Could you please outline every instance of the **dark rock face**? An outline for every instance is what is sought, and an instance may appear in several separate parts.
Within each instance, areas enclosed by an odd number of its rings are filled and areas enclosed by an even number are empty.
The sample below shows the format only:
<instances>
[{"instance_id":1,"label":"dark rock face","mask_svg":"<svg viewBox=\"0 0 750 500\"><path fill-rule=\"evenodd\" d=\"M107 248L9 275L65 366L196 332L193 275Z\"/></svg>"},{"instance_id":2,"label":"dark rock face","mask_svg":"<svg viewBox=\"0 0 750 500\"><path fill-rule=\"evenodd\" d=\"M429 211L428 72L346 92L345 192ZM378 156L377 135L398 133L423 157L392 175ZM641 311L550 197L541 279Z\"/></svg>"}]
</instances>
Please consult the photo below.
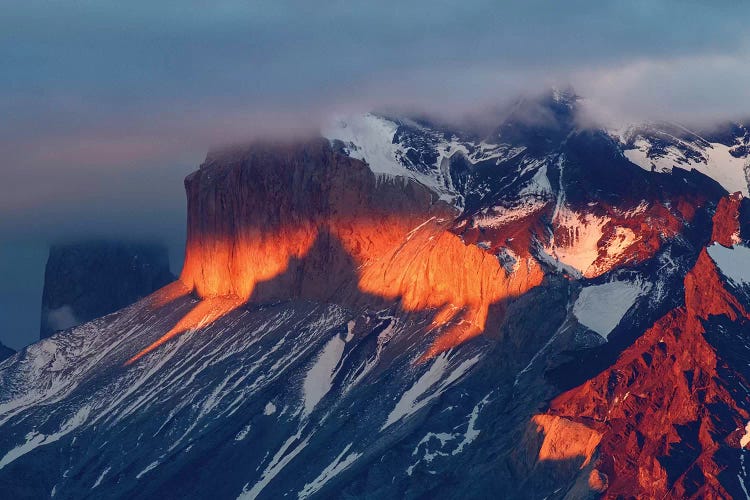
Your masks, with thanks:
<instances>
[{"instance_id":1,"label":"dark rock face","mask_svg":"<svg viewBox=\"0 0 750 500\"><path fill-rule=\"evenodd\" d=\"M14 350L0 343L0 361L9 357L13 355L15 352Z\"/></svg>"},{"instance_id":2,"label":"dark rock face","mask_svg":"<svg viewBox=\"0 0 750 500\"><path fill-rule=\"evenodd\" d=\"M90 241L68 244L56 245L51 248L45 271L45 282L43 294L40 338L45 338L58 331L66 329L113 312L133 303L174 280L169 268L168 254L164 247L152 244L141 244L106 241Z\"/></svg>"}]
</instances>

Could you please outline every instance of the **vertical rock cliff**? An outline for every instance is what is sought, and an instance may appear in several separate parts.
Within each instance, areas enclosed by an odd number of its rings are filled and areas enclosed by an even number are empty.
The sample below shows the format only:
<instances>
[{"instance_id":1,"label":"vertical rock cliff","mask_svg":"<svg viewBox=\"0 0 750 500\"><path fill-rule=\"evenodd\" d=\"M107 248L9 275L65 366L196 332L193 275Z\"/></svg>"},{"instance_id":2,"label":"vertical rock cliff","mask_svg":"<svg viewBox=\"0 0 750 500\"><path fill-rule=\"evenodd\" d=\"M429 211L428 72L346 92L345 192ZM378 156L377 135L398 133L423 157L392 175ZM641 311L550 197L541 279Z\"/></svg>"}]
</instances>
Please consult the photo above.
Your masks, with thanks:
<instances>
[{"instance_id":1,"label":"vertical rock cliff","mask_svg":"<svg viewBox=\"0 0 750 500\"><path fill-rule=\"evenodd\" d=\"M185 263L180 280L204 300L203 310L230 310L245 302L264 303L295 298L337 303L349 307L381 307L396 302L404 312L433 311L432 330L442 331L426 358L484 332L488 321L499 321L505 303L540 284L544 274L534 257L527 255L512 269L506 269L497 257L477 246L468 244L448 230L458 214L455 209L437 199L434 193L411 178L376 176L364 162L337 153L326 140L321 139L293 145L257 144L247 149L236 149L210 155L198 171L185 180L188 202L188 234Z\"/></svg>"},{"instance_id":2,"label":"vertical rock cliff","mask_svg":"<svg viewBox=\"0 0 750 500\"><path fill-rule=\"evenodd\" d=\"M42 305L40 337L45 338L60 330L64 330L115 311L133 303L165 285L174 279L169 269L168 253L164 247L153 244L140 244L101 240L52 245L46 266Z\"/></svg>"},{"instance_id":3,"label":"vertical rock cliff","mask_svg":"<svg viewBox=\"0 0 750 500\"><path fill-rule=\"evenodd\" d=\"M9 357L13 355L15 352L14 350L0 343L0 361Z\"/></svg>"}]
</instances>

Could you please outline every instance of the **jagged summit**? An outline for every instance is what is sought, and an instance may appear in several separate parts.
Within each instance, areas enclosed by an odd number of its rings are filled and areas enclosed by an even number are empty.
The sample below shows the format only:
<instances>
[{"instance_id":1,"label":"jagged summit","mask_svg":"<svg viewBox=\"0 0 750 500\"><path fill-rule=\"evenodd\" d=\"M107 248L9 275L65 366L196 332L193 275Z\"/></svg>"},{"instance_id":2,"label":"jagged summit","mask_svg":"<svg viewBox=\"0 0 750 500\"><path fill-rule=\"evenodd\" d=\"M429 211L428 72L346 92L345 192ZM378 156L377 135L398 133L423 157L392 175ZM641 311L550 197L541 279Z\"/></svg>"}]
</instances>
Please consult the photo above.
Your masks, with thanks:
<instances>
[{"instance_id":1,"label":"jagged summit","mask_svg":"<svg viewBox=\"0 0 750 500\"><path fill-rule=\"evenodd\" d=\"M557 149L560 145L577 127L578 102L580 98L573 89L554 89L540 97L520 99L513 107L490 137L495 141L525 146L539 154Z\"/></svg>"},{"instance_id":2,"label":"jagged summit","mask_svg":"<svg viewBox=\"0 0 750 500\"><path fill-rule=\"evenodd\" d=\"M715 180L729 192L742 191L747 197L750 178L750 133L746 124L729 122L706 129L693 130L678 124L666 122L634 125L618 131L585 127L579 123L581 97L572 89L555 89L534 98L523 98L497 116L498 124L488 132L478 134L476 130L432 120L370 114L341 117L323 129L323 136L337 141L342 152L356 158L365 160L376 173L383 175L405 175L418 180L460 208L472 210L476 205L475 198L483 196L485 191L501 177L499 171L508 176L507 168L493 168L524 160L535 160L541 165L565 153L569 140L597 136L610 143L602 155L625 155L629 161L649 172L671 173L673 168L697 171Z\"/></svg>"}]
</instances>

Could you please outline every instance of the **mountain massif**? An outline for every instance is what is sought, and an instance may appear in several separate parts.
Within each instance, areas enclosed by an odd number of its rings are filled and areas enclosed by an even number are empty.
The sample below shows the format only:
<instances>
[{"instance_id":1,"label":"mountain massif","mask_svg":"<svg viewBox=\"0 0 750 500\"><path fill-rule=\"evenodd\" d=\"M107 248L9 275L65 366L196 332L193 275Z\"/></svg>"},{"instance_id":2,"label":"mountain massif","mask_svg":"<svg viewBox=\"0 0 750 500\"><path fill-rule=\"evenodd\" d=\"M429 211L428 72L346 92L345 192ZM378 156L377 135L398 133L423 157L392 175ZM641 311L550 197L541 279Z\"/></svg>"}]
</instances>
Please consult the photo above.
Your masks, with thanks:
<instances>
[{"instance_id":1,"label":"mountain massif","mask_svg":"<svg viewBox=\"0 0 750 500\"><path fill-rule=\"evenodd\" d=\"M575 95L557 92L539 100L521 102L489 132L463 131L422 120L366 115L337 119L317 139L260 143L214 151L185 182L188 210L185 264L179 279L132 305L33 344L0 363L0 488L18 498L447 498L726 498L747 496L746 448L750 440L750 224L748 131L741 123L708 133L668 124L653 124L617 131L579 127Z\"/></svg>"}]
</instances>

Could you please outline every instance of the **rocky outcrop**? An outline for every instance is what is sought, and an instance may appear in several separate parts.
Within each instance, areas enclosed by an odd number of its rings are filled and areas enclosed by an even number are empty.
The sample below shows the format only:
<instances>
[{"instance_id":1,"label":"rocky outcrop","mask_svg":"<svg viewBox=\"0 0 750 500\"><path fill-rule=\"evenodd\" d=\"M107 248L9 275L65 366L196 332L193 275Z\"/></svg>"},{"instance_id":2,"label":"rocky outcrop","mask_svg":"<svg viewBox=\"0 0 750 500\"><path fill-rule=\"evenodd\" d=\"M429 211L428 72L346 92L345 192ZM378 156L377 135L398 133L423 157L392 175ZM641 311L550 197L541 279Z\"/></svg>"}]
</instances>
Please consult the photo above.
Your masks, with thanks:
<instances>
[{"instance_id":1,"label":"rocky outcrop","mask_svg":"<svg viewBox=\"0 0 750 500\"><path fill-rule=\"evenodd\" d=\"M160 245L106 241L85 241L81 242L55 245L51 247L45 271L45 281L43 294L40 337L45 338L57 331L66 329L113 312L133 303L165 285L174 279L169 269L169 261L166 249Z\"/></svg>"},{"instance_id":2,"label":"rocky outcrop","mask_svg":"<svg viewBox=\"0 0 750 500\"><path fill-rule=\"evenodd\" d=\"M721 199L717 207L713 221L713 228L711 240L724 246L731 246L740 242L740 234L741 230L740 219L740 210L743 201L743 197L741 193L737 192Z\"/></svg>"},{"instance_id":3,"label":"rocky outcrop","mask_svg":"<svg viewBox=\"0 0 750 500\"><path fill-rule=\"evenodd\" d=\"M707 333L724 331L714 321L730 322L742 331L750 331L749 308L727 289L716 266L704 248L684 281L684 305L671 311L659 320L630 347L624 351L615 364L584 384L558 396L550 404L549 414L584 425L601 435L596 468L607 480L606 498L632 497L643 498L728 498L741 488L736 475L722 473L728 468L738 467L739 453L732 454L730 450L739 448L749 414L744 401L736 396L736 384L748 384L742 373L733 370L709 339ZM729 196L721 201L715 214L712 240L725 244L730 243L737 229L738 196ZM578 440L578 434L562 430L556 441Z\"/></svg>"}]
</instances>

